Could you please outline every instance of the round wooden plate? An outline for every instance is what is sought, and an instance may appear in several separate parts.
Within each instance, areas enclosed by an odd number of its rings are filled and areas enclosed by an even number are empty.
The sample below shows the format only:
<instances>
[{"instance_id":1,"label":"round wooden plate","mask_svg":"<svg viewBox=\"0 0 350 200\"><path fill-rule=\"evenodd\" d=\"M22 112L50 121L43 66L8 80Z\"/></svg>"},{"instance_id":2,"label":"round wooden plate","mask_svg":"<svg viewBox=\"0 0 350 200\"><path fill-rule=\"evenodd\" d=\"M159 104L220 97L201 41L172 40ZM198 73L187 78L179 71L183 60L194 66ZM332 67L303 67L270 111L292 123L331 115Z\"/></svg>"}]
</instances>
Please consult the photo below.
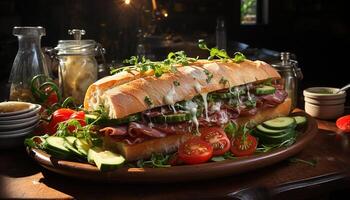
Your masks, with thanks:
<instances>
[{"instance_id":1,"label":"round wooden plate","mask_svg":"<svg viewBox=\"0 0 350 200\"><path fill-rule=\"evenodd\" d=\"M99 171L95 166L86 163L82 163L57 159L52 157L48 154L41 150L33 148L28 148L28 154L42 166L51 171L64 175L77 178L89 180L106 181L131 182L173 182L206 179L232 175L252 170L273 164L292 156L301 151L314 137L317 133L317 123L315 119L303 112L298 112L291 115L301 115L306 116L308 120L303 132L297 137L297 141L292 146L279 148L266 153L257 154L251 156L238 158L234 160L228 160L217 162L211 162L202 164L194 165L175 166L167 168L132 168L124 167L112 171L104 172Z\"/></svg>"}]
</instances>

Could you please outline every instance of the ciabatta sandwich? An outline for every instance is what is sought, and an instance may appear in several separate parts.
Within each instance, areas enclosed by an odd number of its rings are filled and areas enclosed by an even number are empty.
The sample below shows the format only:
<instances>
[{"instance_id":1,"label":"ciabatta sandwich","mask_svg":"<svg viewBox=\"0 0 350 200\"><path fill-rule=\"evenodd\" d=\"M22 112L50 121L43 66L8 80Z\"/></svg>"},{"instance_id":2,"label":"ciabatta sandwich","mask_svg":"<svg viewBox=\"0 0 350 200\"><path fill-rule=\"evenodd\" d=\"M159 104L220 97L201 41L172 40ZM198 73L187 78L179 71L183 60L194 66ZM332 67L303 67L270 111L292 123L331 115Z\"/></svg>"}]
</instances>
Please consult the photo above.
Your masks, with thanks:
<instances>
[{"instance_id":1,"label":"ciabatta sandwich","mask_svg":"<svg viewBox=\"0 0 350 200\"><path fill-rule=\"evenodd\" d=\"M275 81L281 78L277 71L268 64L261 61L251 61L246 59L242 62L236 63L229 60L225 61L216 60L212 61L200 60L184 66L178 66L176 71L165 73L158 77L154 76L154 70L148 70L142 73L136 70L123 71L114 75L103 78L90 86L85 96L84 107L88 110L94 110L104 108L112 123L102 126L100 131L104 138L104 146L111 149L123 155L129 162L150 157L154 153L167 153L174 152L181 143L199 133L198 128L202 126L218 126L225 127L226 123L233 122L243 124L248 121L261 122L268 119L289 114L291 106L291 102L283 88Z\"/></svg>"}]
</instances>

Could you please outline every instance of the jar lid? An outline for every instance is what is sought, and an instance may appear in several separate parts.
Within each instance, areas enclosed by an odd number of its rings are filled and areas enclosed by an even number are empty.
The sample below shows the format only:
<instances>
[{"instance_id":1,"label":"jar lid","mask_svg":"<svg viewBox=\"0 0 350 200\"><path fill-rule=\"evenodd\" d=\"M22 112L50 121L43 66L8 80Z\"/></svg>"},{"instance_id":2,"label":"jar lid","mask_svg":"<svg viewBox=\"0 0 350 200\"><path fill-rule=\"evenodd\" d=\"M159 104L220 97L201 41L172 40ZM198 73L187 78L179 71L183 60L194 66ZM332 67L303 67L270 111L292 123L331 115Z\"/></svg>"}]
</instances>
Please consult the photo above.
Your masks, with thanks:
<instances>
[{"instance_id":1,"label":"jar lid","mask_svg":"<svg viewBox=\"0 0 350 200\"><path fill-rule=\"evenodd\" d=\"M95 50L96 46L96 42L93 40L60 40L58 43L57 47L55 47L56 51L57 49L58 51L57 55L94 55L96 54Z\"/></svg>"}]
</instances>

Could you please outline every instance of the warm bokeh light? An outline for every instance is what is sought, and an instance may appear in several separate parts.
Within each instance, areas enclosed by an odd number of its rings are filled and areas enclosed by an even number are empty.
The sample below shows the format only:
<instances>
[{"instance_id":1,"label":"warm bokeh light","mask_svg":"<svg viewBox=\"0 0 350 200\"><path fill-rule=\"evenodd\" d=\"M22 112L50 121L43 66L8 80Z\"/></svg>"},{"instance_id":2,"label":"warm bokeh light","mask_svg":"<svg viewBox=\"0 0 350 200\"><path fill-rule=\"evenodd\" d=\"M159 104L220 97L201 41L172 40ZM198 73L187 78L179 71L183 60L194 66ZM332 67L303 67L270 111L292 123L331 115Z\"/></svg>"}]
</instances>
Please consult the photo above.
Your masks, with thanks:
<instances>
[{"instance_id":1,"label":"warm bokeh light","mask_svg":"<svg viewBox=\"0 0 350 200\"><path fill-rule=\"evenodd\" d=\"M125 0L124 3L128 5L130 4L131 0Z\"/></svg>"}]
</instances>

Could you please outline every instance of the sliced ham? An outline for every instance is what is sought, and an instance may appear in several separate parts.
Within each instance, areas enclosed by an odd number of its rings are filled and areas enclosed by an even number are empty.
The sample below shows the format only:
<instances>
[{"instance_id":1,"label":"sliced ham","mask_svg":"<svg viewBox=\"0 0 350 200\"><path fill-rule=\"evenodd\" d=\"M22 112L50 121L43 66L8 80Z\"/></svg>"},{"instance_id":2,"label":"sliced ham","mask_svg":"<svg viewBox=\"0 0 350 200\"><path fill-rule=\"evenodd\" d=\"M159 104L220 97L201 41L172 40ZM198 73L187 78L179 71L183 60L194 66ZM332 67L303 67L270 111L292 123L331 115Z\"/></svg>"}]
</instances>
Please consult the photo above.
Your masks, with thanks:
<instances>
[{"instance_id":1,"label":"sliced ham","mask_svg":"<svg viewBox=\"0 0 350 200\"><path fill-rule=\"evenodd\" d=\"M129 125L128 130L129 135L132 137L137 137L141 135L146 135L152 138L161 138L166 136L166 134L156 129L150 127L144 124L135 122L131 122Z\"/></svg>"},{"instance_id":2,"label":"sliced ham","mask_svg":"<svg viewBox=\"0 0 350 200\"><path fill-rule=\"evenodd\" d=\"M99 130L100 133L104 135L115 136L122 136L127 134L128 133L128 129L126 125L122 126L114 127L106 127L102 129Z\"/></svg>"}]
</instances>

